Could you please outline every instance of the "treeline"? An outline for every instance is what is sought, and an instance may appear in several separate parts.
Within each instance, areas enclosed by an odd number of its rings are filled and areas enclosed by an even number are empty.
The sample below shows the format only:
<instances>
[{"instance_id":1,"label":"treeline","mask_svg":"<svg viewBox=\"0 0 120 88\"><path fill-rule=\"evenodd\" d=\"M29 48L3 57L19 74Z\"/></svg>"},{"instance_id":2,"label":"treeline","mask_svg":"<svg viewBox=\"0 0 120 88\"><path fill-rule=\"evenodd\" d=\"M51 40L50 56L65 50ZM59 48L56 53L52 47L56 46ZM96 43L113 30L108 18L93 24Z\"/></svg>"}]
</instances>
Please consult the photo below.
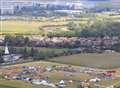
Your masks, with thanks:
<instances>
[{"instance_id":1,"label":"treeline","mask_svg":"<svg viewBox=\"0 0 120 88\"><path fill-rule=\"evenodd\" d=\"M116 36L120 37L120 22L96 22L96 23L83 29L80 33L79 35L78 33L78 36L83 37L102 37L107 36L112 37Z\"/></svg>"},{"instance_id":2,"label":"treeline","mask_svg":"<svg viewBox=\"0 0 120 88\"><path fill-rule=\"evenodd\" d=\"M90 24L90 23L83 28L82 29L78 27L77 26L74 22L71 22L67 24L67 26L70 31L64 32L49 32L48 35L50 37L102 37L106 36L113 37L115 36L120 37L120 22L115 22L111 20L112 21L99 21L101 22L97 21L92 24Z\"/></svg>"},{"instance_id":3,"label":"treeline","mask_svg":"<svg viewBox=\"0 0 120 88\"><path fill-rule=\"evenodd\" d=\"M31 47L9 47L9 50L11 54L21 54L22 55L22 59L25 60L31 59L34 60L46 60L52 58L61 56L65 56L75 54L82 52L81 51L70 49L52 49L48 48L47 50L47 48L43 49L45 48ZM2 49L0 49L0 53L1 57L0 55L1 60L0 58L0 63L3 63L4 61L2 57L3 54L4 56L4 50Z\"/></svg>"},{"instance_id":4,"label":"treeline","mask_svg":"<svg viewBox=\"0 0 120 88\"><path fill-rule=\"evenodd\" d=\"M11 46L27 46L30 42L30 41L29 37L25 37L21 35L16 36L6 35L4 38L3 44L2 42L1 45L9 44L7 45Z\"/></svg>"},{"instance_id":5,"label":"treeline","mask_svg":"<svg viewBox=\"0 0 120 88\"><path fill-rule=\"evenodd\" d=\"M16 46L23 47L21 46L37 47L44 47L61 48L75 48L83 46L81 43L82 43L82 40L80 40L80 38L85 38L87 39L82 39L85 40L86 40L86 42L85 41L84 45L86 44L86 46L84 47L90 46L90 43L87 44L87 41L88 41L89 42L89 38L93 37L97 41L99 42L99 40L103 42L103 44L98 44L103 46L107 47L106 46L104 43L104 41L107 42L107 40L104 40L104 36L105 38L106 36L110 38L109 40L115 42L114 39L111 38L116 37L118 38L117 41L118 42L116 46L119 46L120 32L120 22L106 22L108 21L102 22L98 22L98 21L91 24L90 24L83 28L82 30L77 27L76 26L74 23L70 23L67 25L70 31L64 32L59 32L61 31L55 32L50 32L46 35L48 35L47 39L45 36L43 40L37 40L29 39L29 37L24 37L26 36L20 35L15 36L7 35L5 36L3 42L0 42L0 45L3 46L6 44L8 44L10 46ZM54 40L54 37L57 37L57 40L60 42L56 44ZM78 39L72 39L71 41L70 37L75 37ZM94 40L91 40L92 43L94 43ZM101 38L99 39L97 40L97 38ZM59 38L62 37L64 38ZM68 40L70 41L67 41Z\"/></svg>"}]
</instances>

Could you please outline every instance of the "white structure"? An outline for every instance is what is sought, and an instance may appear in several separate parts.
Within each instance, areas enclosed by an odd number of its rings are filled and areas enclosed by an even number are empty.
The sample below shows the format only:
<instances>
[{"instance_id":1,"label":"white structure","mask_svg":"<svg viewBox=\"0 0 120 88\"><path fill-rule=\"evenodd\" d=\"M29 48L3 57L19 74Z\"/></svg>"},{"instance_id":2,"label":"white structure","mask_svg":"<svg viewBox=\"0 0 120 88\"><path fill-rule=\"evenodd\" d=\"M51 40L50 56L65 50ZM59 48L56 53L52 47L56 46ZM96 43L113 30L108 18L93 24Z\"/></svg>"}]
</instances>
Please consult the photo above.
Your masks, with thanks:
<instances>
[{"instance_id":1,"label":"white structure","mask_svg":"<svg viewBox=\"0 0 120 88\"><path fill-rule=\"evenodd\" d=\"M59 83L60 84L64 84L65 83L62 79Z\"/></svg>"},{"instance_id":2,"label":"white structure","mask_svg":"<svg viewBox=\"0 0 120 88\"><path fill-rule=\"evenodd\" d=\"M7 44L6 44L4 52L4 55L2 57L5 62L13 62L13 63L18 60L22 57L22 55L16 54L10 54L9 49Z\"/></svg>"},{"instance_id":3,"label":"white structure","mask_svg":"<svg viewBox=\"0 0 120 88\"><path fill-rule=\"evenodd\" d=\"M7 44L6 43L4 54L6 55L10 54L9 51Z\"/></svg>"}]
</instances>

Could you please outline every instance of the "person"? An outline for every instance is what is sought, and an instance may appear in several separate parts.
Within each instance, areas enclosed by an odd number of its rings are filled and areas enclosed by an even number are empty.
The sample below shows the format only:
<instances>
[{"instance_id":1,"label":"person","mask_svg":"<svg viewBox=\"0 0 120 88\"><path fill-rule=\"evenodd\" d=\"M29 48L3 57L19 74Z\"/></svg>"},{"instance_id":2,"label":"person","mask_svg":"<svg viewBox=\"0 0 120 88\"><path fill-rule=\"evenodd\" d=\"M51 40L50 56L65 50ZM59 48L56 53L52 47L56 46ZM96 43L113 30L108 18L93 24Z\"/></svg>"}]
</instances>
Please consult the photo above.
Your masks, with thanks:
<instances>
[{"instance_id":1,"label":"person","mask_svg":"<svg viewBox=\"0 0 120 88\"><path fill-rule=\"evenodd\" d=\"M65 85L61 84L57 87L60 88L64 88L64 86Z\"/></svg>"},{"instance_id":2,"label":"person","mask_svg":"<svg viewBox=\"0 0 120 88\"><path fill-rule=\"evenodd\" d=\"M58 88L64 88L65 87L64 82L62 79L59 83L59 84Z\"/></svg>"}]
</instances>

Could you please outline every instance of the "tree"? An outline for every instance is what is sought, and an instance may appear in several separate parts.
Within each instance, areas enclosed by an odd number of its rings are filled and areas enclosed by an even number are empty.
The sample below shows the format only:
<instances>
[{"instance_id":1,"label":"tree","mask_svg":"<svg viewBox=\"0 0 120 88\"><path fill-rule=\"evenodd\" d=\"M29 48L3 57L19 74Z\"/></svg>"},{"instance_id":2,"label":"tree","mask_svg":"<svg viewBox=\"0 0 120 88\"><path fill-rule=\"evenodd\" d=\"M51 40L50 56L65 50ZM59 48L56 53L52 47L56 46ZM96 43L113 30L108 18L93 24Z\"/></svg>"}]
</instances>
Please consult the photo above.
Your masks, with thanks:
<instances>
[{"instance_id":1,"label":"tree","mask_svg":"<svg viewBox=\"0 0 120 88\"><path fill-rule=\"evenodd\" d=\"M31 49L30 56L34 57L35 53L35 49L32 47Z\"/></svg>"},{"instance_id":2,"label":"tree","mask_svg":"<svg viewBox=\"0 0 120 88\"><path fill-rule=\"evenodd\" d=\"M38 49L35 49L35 53L33 57L34 60L39 60L39 53Z\"/></svg>"},{"instance_id":3,"label":"tree","mask_svg":"<svg viewBox=\"0 0 120 88\"><path fill-rule=\"evenodd\" d=\"M120 43L116 43L118 44L114 44L111 48L116 51L119 52L120 52Z\"/></svg>"},{"instance_id":4,"label":"tree","mask_svg":"<svg viewBox=\"0 0 120 88\"><path fill-rule=\"evenodd\" d=\"M25 45L25 40L23 36L16 36L15 39L16 45L22 46Z\"/></svg>"},{"instance_id":5,"label":"tree","mask_svg":"<svg viewBox=\"0 0 120 88\"><path fill-rule=\"evenodd\" d=\"M4 44L8 43L6 44L10 45L14 45L15 40L13 36L9 35L6 35L4 39Z\"/></svg>"},{"instance_id":6,"label":"tree","mask_svg":"<svg viewBox=\"0 0 120 88\"><path fill-rule=\"evenodd\" d=\"M4 59L0 56L0 63L4 63Z\"/></svg>"},{"instance_id":7,"label":"tree","mask_svg":"<svg viewBox=\"0 0 120 88\"><path fill-rule=\"evenodd\" d=\"M24 42L26 46L28 45L30 40L29 41L29 37L25 37Z\"/></svg>"},{"instance_id":8,"label":"tree","mask_svg":"<svg viewBox=\"0 0 120 88\"><path fill-rule=\"evenodd\" d=\"M27 48L26 46L23 50L23 56L25 60L28 55Z\"/></svg>"},{"instance_id":9,"label":"tree","mask_svg":"<svg viewBox=\"0 0 120 88\"><path fill-rule=\"evenodd\" d=\"M86 28L81 31L79 36L82 37L95 37L96 36L96 32L94 30L87 28Z\"/></svg>"},{"instance_id":10,"label":"tree","mask_svg":"<svg viewBox=\"0 0 120 88\"><path fill-rule=\"evenodd\" d=\"M73 22L69 22L67 25L67 26L69 30L73 30L77 29L77 25Z\"/></svg>"},{"instance_id":11,"label":"tree","mask_svg":"<svg viewBox=\"0 0 120 88\"><path fill-rule=\"evenodd\" d=\"M106 22L102 21L104 22L97 22L92 25L87 27L88 28L84 28L80 33L80 36L83 37L98 37L111 36L109 37L118 36L119 38L120 34L120 28L119 30L120 26L120 22L108 22L104 21Z\"/></svg>"}]
</instances>

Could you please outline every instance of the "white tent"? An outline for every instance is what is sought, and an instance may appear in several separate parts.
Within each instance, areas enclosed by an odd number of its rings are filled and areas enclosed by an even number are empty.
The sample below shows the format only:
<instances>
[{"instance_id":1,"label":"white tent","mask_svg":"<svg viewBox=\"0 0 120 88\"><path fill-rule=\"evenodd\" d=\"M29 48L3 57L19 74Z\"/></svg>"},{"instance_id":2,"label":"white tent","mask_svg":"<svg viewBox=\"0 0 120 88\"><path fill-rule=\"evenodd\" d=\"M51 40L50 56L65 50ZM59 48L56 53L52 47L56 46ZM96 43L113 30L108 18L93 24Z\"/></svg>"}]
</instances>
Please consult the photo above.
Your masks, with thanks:
<instances>
[{"instance_id":1,"label":"white tent","mask_svg":"<svg viewBox=\"0 0 120 88\"><path fill-rule=\"evenodd\" d=\"M88 80L91 82L93 82L101 81L101 79L97 78L96 78Z\"/></svg>"},{"instance_id":2,"label":"white tent","mask_svg":"<svg viewBox=\"0 0 120 88\"><path fill-rule=\"evenodd\" d=\"M49 86L49 83L45 80L40 81L38 78L37 80L33 80L32 83L36 85L44 85Z\"/></svg>"},{"instance_id":3,"label":"white tent","mask_svg":"<svg viewBox=\"0 0 120 88\"><path fill-rule=\"evenodd\" d=\"M62 79L59 83L60 84L64 84L65 83Z\"/></svg>"},{"instance_id":4,"label":"white tent","mask_svg":"<svg viewBox=\"0 0 120 88\"><path fill-rule=\"evenodd\" d=\"M47 81L46 80L42 80L40 83L43 85L49 85Z\"/></svg>"}]
</instances>

